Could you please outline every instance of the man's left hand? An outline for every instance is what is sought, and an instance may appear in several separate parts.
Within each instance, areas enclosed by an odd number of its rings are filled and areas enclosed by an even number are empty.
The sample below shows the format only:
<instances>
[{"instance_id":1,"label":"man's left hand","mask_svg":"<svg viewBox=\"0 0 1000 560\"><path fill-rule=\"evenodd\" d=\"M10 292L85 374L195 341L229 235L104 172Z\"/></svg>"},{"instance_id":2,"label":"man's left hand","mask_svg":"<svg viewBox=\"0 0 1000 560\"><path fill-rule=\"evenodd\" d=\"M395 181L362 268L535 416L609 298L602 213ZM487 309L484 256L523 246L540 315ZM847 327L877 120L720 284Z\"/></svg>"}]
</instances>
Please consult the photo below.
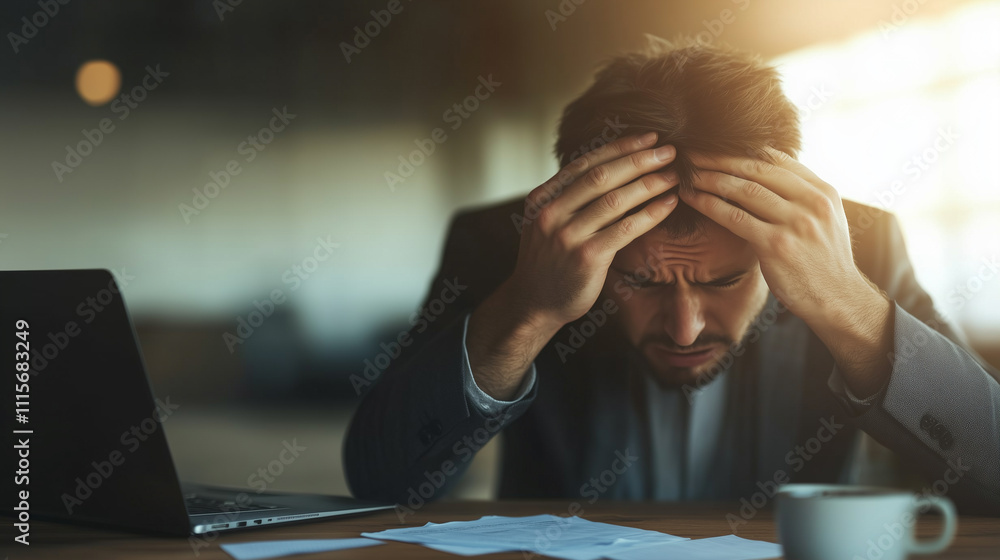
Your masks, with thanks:
<instances>
[{"instance_id":1,"label":"man's left hand","mask_svg":"<svg viewBox=\"0 0 1000 560\"><path fill-rule=\"evenodd\" d=\"M836 190L799 162L779 150L768 149L775 163L752 158L691 154L691 160L699 169L692 189L681 189L679 194L686 203L749 243L758 257L762 274L771 291L790 311L804 320L829 348L843 371L849 386L857 393L875 392L884 381L889 369L885 356L891 348L892 305L855 265L849 228L841 199Z\"/></svg>"}]
</instances>

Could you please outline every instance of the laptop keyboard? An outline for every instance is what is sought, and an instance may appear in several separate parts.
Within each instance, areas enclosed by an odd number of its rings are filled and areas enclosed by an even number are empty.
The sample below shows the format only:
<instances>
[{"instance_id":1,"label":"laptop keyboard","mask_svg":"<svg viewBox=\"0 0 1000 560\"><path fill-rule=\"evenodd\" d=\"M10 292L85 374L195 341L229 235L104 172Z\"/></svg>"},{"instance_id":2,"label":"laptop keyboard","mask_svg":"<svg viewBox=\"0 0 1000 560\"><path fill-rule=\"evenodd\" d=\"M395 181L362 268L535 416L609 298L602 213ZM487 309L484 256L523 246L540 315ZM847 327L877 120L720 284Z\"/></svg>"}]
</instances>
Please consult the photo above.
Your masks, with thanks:
<instances>
[{"instance_id":1,"label":"laptop keyboard","mask_svg":"<svg viewBox=\"0 0 1000 560\"><path fill-rule=\"evenodd\" d=\"M266 511L285 508L280 506L243 500L239 504L235 501L208 497L195 494L185 494L185 503L187 511L191 515L243 512Z\"/></svg>"}]
</instances>

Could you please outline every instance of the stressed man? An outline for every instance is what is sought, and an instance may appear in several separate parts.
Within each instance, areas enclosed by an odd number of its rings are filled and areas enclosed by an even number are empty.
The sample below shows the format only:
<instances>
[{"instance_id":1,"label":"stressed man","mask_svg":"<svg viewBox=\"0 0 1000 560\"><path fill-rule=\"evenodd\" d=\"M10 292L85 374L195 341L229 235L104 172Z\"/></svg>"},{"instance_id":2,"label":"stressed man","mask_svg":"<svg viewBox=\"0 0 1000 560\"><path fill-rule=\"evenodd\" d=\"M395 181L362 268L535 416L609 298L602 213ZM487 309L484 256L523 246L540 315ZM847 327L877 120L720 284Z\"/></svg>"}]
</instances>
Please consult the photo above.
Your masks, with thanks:
<instances>
[{"instance_id":1,"label":"stressed man","mask_svg":"<svg viewBox=\"0 0 1000 560\"><path fill-rule=\"evenodd\" d=\"M787 482L854 482L879 468L893 471L885 482L914 482L913 475L968 510L1000 511L1000 387L997 376L935 312L930 298L917 283L896 221L889 213L839 198L838 191L795 159L801 143L795 107L782 94L776 71L753 57L723 48L654 43L646 50L617 57L597 73L594 85L565 109L555 148L563 169L521 200L461 213L453 220L431 296L451 281L468 287L372 386L356 413L345 444L345 470L356 497L402 501L414 493L431 500L446 494L487 439L504 432L499 495L504 498L739 500ZM593 484L609 468L616 474L612 483ZM623 133L606 143L608 121ZM580 155L579 146L601 146Z\"/></svg>"}]
</instances>

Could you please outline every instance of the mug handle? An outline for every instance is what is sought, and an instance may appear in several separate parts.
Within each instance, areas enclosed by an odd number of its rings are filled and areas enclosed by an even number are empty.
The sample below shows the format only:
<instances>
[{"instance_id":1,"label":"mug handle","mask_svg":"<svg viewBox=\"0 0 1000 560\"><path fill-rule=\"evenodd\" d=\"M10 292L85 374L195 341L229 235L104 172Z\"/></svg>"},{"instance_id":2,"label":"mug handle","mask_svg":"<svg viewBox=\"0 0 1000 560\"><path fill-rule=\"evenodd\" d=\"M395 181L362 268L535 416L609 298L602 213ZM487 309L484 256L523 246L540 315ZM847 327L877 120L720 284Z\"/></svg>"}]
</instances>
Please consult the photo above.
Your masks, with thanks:
<instances>
[{"instance_id":1,"label":"mug handle","mask_svg":"<svg viewBox=\"0 0 1000 560\"><path fill-rule=\"evenodd\" d=\"M944 550L952 543L957 527L957 514L952 502L946 498L935 496L920 496L915 499L913 506L914 520L918 516L922 509L926 508L935 509L943 515L943 525L941 534L935 539L927 541L918 541L913 537L911 537L908 548L910 552L917 554L933 554Z\"/></svg>"}]
</instances>

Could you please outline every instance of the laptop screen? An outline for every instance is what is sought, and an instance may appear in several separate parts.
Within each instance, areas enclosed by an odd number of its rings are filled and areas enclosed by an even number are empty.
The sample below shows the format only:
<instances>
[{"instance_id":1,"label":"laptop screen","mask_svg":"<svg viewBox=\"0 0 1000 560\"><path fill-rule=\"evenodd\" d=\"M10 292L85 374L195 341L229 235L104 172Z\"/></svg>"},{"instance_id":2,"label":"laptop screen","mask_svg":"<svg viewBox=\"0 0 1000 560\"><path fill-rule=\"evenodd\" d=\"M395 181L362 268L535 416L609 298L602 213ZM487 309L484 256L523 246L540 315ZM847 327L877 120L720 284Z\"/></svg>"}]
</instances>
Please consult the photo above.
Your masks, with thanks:
<instances>
[{"instance_id":1,"label":"laptop screen","mask_svg":"<svg viewBox=\"0 0 1000 560\"><path fill-rule=\"evenodd\" d=\"M167 396L153 397L133 329L120 292L111 273L105 270L73 270L69 271L0 271L0 358L14 374L14 383L4 383L2 405L5 428L0 440L7 465L18 465L14 477L6 477L7 496L16 497L20 507L6 515L65 519L177 534L188 534L189 522L162 425L179 406Z\"/></svg>"}]
</instances>

